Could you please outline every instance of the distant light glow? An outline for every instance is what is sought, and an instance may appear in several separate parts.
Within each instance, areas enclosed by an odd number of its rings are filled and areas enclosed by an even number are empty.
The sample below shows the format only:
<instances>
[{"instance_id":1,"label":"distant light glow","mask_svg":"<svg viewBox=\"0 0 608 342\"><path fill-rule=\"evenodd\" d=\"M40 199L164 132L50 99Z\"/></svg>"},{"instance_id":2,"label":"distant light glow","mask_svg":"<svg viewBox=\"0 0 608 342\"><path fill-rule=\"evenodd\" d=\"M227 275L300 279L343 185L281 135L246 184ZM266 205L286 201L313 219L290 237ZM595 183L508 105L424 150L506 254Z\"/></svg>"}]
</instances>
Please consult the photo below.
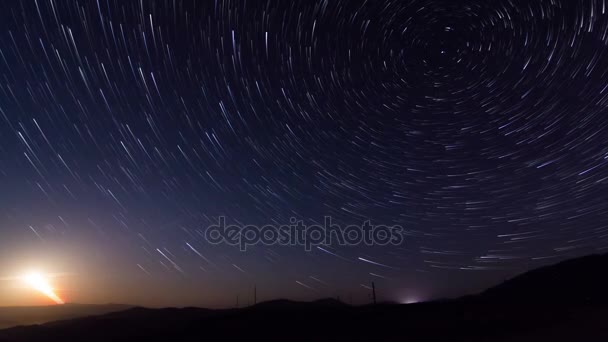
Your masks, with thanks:
<instances>
[{"instance_id":1,"label":"distant light glow","mask_svg":"<svg viewBox=\"0 0 608 342\"><path fill-rule=\"evenodd\" d=\"M409 297L411 298L406 298L402 300L401 301L402 304L413 304L417 303L422 302L422 300L418 298Z\"/></svg>"},{"instance_id":2,"label":"distant light glow","mask_svg":"<svg viewBox=\"0 0 608 342\"><path fill-rule=\"evenodd\" d=\"M43 294L53 301L57 304L66 304L55 292L55 291L50 284L46 276L40 273L36 272L26 274L21 279L31 288Z\"/></svg>"}]
</instances>

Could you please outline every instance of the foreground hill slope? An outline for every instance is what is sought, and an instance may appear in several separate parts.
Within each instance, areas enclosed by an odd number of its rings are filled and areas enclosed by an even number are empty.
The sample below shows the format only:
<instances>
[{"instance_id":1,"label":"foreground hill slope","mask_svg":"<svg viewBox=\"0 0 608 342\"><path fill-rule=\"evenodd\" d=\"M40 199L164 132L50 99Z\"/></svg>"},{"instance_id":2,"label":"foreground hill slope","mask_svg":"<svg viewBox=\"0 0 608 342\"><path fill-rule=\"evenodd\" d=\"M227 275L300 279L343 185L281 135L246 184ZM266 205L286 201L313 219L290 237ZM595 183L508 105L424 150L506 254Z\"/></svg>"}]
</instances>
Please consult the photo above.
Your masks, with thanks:
<instances>
[{"instance_id":1,"label":"foreground hill slope","mask_svg":"<svg viewBox=\"0 0 608 342\"><path fill-rule=\"evenodd\" d=\"M478 298L484 300L490 300L531 303L536 302L545 303L556 302L573 304L580 303L608 303L608 254L602 255L593 255L567 260L557 264L532 270L485 291Z\"/></svg>"}]
</instances>

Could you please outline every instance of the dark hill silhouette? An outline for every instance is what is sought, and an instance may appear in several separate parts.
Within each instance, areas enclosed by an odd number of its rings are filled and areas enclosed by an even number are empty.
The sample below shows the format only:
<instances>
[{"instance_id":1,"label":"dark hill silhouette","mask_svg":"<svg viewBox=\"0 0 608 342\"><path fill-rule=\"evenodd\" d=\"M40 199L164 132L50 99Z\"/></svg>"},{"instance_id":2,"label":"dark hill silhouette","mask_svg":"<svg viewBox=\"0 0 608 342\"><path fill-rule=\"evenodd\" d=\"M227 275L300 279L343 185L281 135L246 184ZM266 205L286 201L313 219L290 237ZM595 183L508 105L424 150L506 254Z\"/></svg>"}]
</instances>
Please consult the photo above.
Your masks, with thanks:
<instances>
[{"instance_id":1,"label":"dark hill silhouette","mask_svg":"<svg viewBox=\"0 0 608 342\"><path fill-rule=\"evenodd\" d=\"M405 305L385 304L353 307L332 299L328 299L307 303L279 300L262 303L242 309L212 310L194 308L158 310L139 308L98 316L27 327L19 327L0 331L0 341L114 341L159 340L181 341L188 340L232 340L239 339L281 341L332 341L341 340L370 341L432 341L441 340L474 342L489 341L608 341L608 331L604 321L608 314L606 299L605 276L600 272L608 267L608 257L603 255L580 258L525 273L478 295L454 300ZM583 291L581 296L565 297L577 291Z\"/></svg>"},{"instance_id":2,"label":"dark hill silhouette","mask_svg":"<svg viewBox=\"0 0 608 342\"><path fill-rule=\"evenodd\" d=\"M265 302L260 303L250 307L250 309L261 310L295 310L311 308L313 309L328 308L345 307L348 305L344 303L335 299L327 298L329 299L322 299L311 302L301 302L293 301L285 299L273 300Z\"/></svg>"},{"instance_id":3,"label":"dark hill silhouette","mask_svg":"<svg viewBox=\"0 0 608 342\"><path fill-rule=\"evenodd\" d=\"M477 298L484 300L493 300L513 302L542 303L557 301L564 303L608 303L608 254L602 255L592 255L564 261L555 265L539 268L523 274L485 291Z\"/></svg>"},{"instance_id":4,"label":"dark hill silhouette","mask_svg":"<svg viewBox=\"0 0 608 342\"><path fill-rule=\"evenodd\" d=\"M0 307L0 329L3 329L19 325L27 325L40 324L60 320L64 320L95 315L98 315L125 310L133 306L113 304L97 305L69 304L63 305L42 306L20 307Z\"/></svg>"}]
</instances>

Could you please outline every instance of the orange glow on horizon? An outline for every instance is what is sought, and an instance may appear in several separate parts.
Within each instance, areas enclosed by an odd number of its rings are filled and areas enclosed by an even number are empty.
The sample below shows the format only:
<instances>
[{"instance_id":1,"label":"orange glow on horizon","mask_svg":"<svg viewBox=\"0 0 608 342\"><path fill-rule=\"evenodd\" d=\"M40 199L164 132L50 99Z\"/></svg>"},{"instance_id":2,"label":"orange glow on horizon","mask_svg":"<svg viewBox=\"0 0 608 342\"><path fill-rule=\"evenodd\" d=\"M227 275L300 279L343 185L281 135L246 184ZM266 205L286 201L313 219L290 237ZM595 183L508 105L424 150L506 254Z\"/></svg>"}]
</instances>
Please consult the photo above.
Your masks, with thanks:
<instances>
[{"instance_id":1,"label":"orange glow on horizon","mask_svg":"<svg viewBox=\"0 0 608 342\"><path fill-rule=\"evenodd\" d=\"M65 304L65 302L57 295L46 277L42 274L33 272L26 275L22 277L22 280L32 289L44 295L53 301L57 304Z\"/></svg>"}]
</instances>

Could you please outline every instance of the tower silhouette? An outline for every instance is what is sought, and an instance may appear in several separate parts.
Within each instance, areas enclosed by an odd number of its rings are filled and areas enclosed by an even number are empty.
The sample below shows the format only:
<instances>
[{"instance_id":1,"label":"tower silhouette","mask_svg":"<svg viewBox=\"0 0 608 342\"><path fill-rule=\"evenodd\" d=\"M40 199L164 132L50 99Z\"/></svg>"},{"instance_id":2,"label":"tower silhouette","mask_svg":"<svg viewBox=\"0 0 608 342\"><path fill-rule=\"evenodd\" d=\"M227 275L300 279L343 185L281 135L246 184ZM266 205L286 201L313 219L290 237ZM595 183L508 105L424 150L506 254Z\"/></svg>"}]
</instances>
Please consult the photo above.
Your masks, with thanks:
<instances>
[{"instance_id":1,"label":"tower silhouette","mask_svg":"<svg viewBox=\"0 0 608 342\"><path fill-rule=\"evenodd\" d=\"M373 300L373 304L374 304L378 303L376 301L376 293L375 284L376 283L372 282L372 290Z\"/></svg>"}]
</instances>

